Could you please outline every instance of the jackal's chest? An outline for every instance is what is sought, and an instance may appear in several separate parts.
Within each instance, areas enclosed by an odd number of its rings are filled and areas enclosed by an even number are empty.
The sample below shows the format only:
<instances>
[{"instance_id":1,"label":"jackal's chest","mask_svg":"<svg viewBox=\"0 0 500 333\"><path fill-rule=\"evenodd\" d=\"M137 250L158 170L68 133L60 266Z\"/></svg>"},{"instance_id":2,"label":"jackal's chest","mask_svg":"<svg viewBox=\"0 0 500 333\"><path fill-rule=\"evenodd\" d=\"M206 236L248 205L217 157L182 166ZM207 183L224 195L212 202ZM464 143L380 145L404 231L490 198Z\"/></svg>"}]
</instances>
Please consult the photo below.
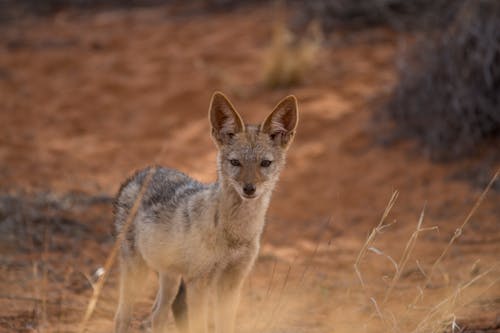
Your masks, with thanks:
<instances>
[{"instance_id":1,"label":"jackal's chest","mask_svg":"<svg viewBox=\"0 0 500 333\"><path fill-rule=\"evenodd\" d=\"M191 266L194 271L212 271L216 266L218 270L228 266L246 259L244 258L252 257L254 253L258 251L258 240L249 240L229 234L225 232L214 234L204 235L204 240L199 243L199 247L190 252L188 265Z\"/></svg>"},{"instance_id":2,"label":"jackal's chest","mask_svg":"<svg viewBox=\"0 0 500 333\"><path fill-rule=\"evenodd\" d=\"M188 280L194 278L205 277L209 278L215 276L227 267L232 266L245 260L251 257L249 249L221 249L191 248L176 258L172 261L168 261L169 270L175 270L185 278Z\"/></svg>"},{"instance_id":3,"label":"jackal's chest","mask_svg":"<svg viewBox=\"0 0 500 333\"><path fill-rule=\"evenodd\" d=\"M140 246L141 252L150 267L158 271L168 271L175 272L187 278L199 276L209 276L221 270L230 265L246 260L254 255L258 250L258 240L249 241L228 232L213 229L209 230L205 230L201 229L190 232L174 237L170 234L158 232L149 234L147 238L143 236Z\"/></svg>"}]
</instances>

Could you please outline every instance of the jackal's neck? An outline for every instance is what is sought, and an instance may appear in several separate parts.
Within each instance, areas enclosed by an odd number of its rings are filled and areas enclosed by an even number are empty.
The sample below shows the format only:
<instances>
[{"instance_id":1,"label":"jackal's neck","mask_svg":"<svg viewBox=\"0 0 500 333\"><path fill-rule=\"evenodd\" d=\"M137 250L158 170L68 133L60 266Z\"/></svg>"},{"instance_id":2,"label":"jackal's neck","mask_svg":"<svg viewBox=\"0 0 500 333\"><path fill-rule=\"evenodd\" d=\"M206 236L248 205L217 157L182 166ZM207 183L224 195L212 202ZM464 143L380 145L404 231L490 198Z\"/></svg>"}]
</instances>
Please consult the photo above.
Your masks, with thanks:
<instances>
[{"instance_id":1,"label":"jackal's neck","mask_svg":"<svg viewBox=\"0 0 500 333\"><path fill-rule=\"evenodd\" d=\"M255 237L259 237L264 226L265 218L271 195L271 191L266 192L261 194L258 198L245 200L237 193L233 186L223 181L219 180L214 184L215 196L218 198L215 201L217 206L216 209L220 219L222 227L236 236L250 240Z\"/></svg>"}]
</instances>

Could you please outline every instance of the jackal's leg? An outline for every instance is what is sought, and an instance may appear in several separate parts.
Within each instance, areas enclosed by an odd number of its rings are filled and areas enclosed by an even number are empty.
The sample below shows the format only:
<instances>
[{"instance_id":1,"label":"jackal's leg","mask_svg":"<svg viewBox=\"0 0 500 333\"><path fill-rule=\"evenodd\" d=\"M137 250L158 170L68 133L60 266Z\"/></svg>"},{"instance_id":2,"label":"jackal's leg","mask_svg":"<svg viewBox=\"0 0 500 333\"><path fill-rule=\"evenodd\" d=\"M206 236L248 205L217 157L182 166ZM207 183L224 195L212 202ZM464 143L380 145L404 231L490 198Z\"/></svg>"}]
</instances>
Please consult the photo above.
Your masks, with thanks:
<instances>
[{"instance_id":1,"label":"jackal's leg","mask_svg":"<svg viewBox=\"0 0 500 333\"><path fill-rule=\"evenodd\" d=\"M151 312L152 314L155 313L159 306L160 298L160 296L159 289L157 293L156 293L154 302L152 308L151 307ZM160 276L158 273L158 283L160 287ZM153 319L151 318L150 318L151 320Z\"/></svg>"},{"instance_id":2,"label":"jackal's leg","mask_svg":"<svg viewBox=\"0 0 500 333\"><path fill-rule=\"evenodd\" d=\"M154 308L154 312L152 316L152 333L163 333L167 331L167 324L168 314L173 301L176 295L179 284L179 279L177 276L164 273L159 273L159 288L156 299Z\"/></svg>"},{"instance_id":3,"label":"jackal's leg","mask_svg":"<svg viewBox=\"0 0 500 333\"><path fill-rule=\"evenodd\" d=\"M128 330L132 316L134 302L142 290L141 286L147 274L148 269L142 258L136 257L132 258L122 259L120 263L120 272L119 303L115 317L115 333L126 333Z\"/></svg>"},{"instance_id":4,"label":"jackal's leg","mask_svg":"<svg viewBox=\"0 0 500 333\"><path fill-rule=\"evenodd\" d=\"M216 333L233 333L235 330L235 324L236 314L239 303L241 288L246 277L251 267L251 263L243 263L227 267L221 274L219 278L216 282L216 289L215 320L215 325Z\"/></svg>"},{"instance_id":5,"label":"jackal's leg","mask_svg":"<svg viewBox=\"0 0 500 333\"><path fill-rule=\"evenodd\" d=\"M189 310L189 314L188 318L189 324L189 333L206 333L208 324L208 299L210 284L210 280L203 278L199 278L194 281L190 281L187 286L188 287L187 294L187 302Z\"/></svg>"},{"instance_id":6,"label":"jackal's leg","mask_svg":"<svg viewBox=\"0 0 500 333\"><path fill-rule=\"evenodd\" d=\"M188 333L188 318L187 297L187 293L186 286L183 280L181 278L181 282L176 296L174 301L172 305L172 309L175 320L176 325L179 333Z\"/></svg>"},{"instance_id":7,"label":"jackal's leg","mask_svg":"<svg viewBox=\"0 0 500 333\"><path fill-rule=\"evenodd\" d=\"M148 317L147 317L142 321L141 326L140 326L142 330L151 330L152 327L153 315L158 307L159 301L159 293L157 292L155 296L155 299L153 304L151 308L151 311ZM159 274L158 276L158 282L159 280Z\"/></svg>"}]
</instances>

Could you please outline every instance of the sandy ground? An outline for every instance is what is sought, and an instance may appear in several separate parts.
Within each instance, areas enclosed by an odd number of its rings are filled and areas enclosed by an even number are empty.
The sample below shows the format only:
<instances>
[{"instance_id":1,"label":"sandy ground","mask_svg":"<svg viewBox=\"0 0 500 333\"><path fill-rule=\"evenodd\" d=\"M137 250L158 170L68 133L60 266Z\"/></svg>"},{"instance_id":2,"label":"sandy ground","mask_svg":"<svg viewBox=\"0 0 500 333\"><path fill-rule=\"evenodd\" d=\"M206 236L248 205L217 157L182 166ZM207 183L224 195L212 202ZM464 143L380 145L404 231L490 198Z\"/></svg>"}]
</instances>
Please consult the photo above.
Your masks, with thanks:
<instances>
[{"instance_id":1,"label":"sandy ground","mask_svg":"<svg viewBox=\"0 0 500 333\"><path fill-rule=\"evenodd\" d=\"M454 322L466 332L500 332L500 287L498 283L500 243L500 192L490 190L458 239L431 273L433 264L473 206L498 165L487 165L482 182L469 182L466 171L479 165L473 159L444 164L432 163L411 141L385 145L371 120L374 109L393 86L400 36L384 29L333 33L319 54L316 67L307 74L303 83L295 88L270 90L263 85L263 71L274 20L271 8L245 8L232 13L173 13L169 6L150 9L113 11L86 14L65 12L48 19L27 19L0 26L0 254L0 331L11 332L49 331L75 332L92 292L93 273L102 265L113 244L110 200L122 180L136 169L154 163L174 167L207 182L215 179L215 148L209 136L207 113L209 99L214 89L225 92L248 122L260 122L280 98L292 92L299 98L301 117L297 136L289 155L288 163L270 207L261 255L244 289L238 332L411 332L420 326L422 332L433 332L425 323L441 323L451 332ZM88 328L92 332L110 332L116 302L117 274L113 269ZM377 225L394 190L400 194L386 221L392 225L382 230L359 264L363 285L352 266L370 231ZM144 331L140 323L148 314L155 288L153 275L148 290L139 302L133 330ZM421 233L406 263L401 258L425 206L424 227L438 227ZM398 262L401 276L385 300Z\"/></svg>"}]
</instances>

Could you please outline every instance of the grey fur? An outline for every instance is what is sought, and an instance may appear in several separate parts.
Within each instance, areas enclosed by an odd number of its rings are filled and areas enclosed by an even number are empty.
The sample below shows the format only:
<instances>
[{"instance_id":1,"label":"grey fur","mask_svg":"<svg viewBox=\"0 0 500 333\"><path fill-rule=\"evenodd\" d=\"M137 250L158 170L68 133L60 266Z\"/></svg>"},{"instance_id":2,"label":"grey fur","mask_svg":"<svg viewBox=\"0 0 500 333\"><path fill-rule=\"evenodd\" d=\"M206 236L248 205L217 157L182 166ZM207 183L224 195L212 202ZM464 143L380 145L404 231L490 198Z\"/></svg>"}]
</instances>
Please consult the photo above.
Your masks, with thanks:
<instances>
[{"instance_id":1,"label":"grey fur","mask_svg":"<svg viewBox=\"0 0 500 333\"><path fill-rule=\"evenodd\" d=\"M217 208L214 215L214 227L217 227L219 223L219 212Z\"/></svg>"},{"instance_id":2,"label":"grey fur","mask_svg":"<svg viewBox=\"0 0 500 333\"><path fill-rule=\"evenodd\" d=\"M179 207L184 206L185 211L188 211L185 201L190 199L194 193L209 189L210 187L192 179L183 173L173 169L157 167L155 173L152 178L150 186L145 193L142 199L140 212L147 218L143 219L145 223L163 223L163 227L168 228L168 222ZM123 224L124 224L143 183L151 167L135 172L133 176L126 180L121 187L114 203L115 223L117 231L120 232ZM135 222L129 228L123 247L131 251L135 251ZM191 222L189 217L185 220L187 230Z\"/></svg>"}]
</instances>

